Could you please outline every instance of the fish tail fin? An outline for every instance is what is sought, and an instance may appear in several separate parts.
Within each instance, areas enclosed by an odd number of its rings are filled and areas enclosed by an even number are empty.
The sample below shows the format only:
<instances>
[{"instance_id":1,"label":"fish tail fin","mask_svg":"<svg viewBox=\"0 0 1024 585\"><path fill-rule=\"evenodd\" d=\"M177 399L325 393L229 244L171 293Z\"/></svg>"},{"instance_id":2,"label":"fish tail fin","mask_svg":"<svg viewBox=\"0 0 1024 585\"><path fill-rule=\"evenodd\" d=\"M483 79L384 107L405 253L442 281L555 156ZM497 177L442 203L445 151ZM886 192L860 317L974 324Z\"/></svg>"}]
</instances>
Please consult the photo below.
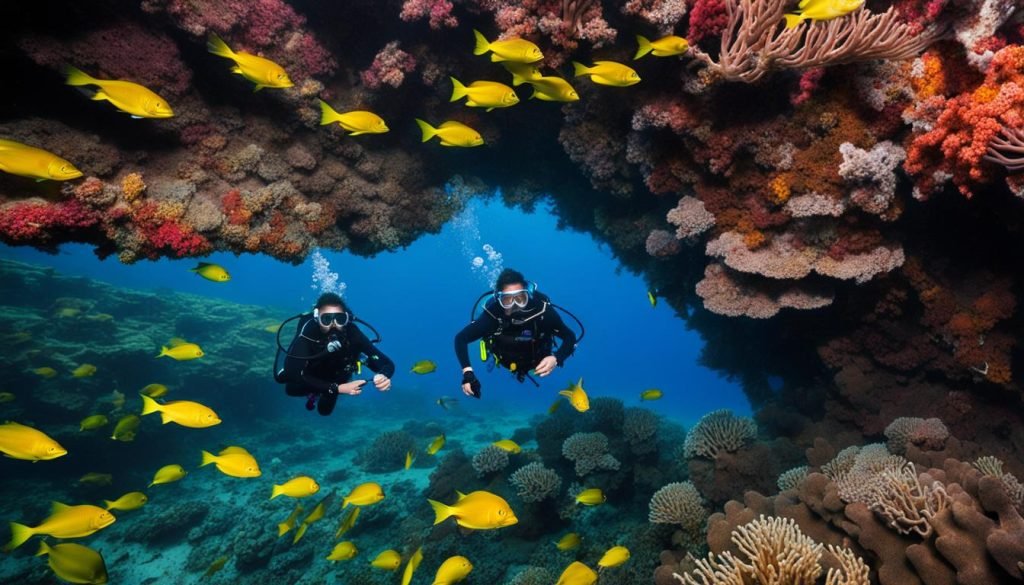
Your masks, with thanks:
<instances>
[{"instance_id":1,"label":"fish tail fin","mask_svg":"<svg viewBox=\"0 0 1024 585\"><path fill-rule=\"evenodd\" d=\"M428 499L428 501L432 507L435 514L435 518L434 525L438 524L442 522L452 515L452 508L438 501Z\"/></svg>"},{"instance_id":2,"label":"fish tail fin","mask_svg":"<svg viewBox=\"0 0 1024 585\"><path fill-rule=\"evenodd\" d=\"M168 347L162 345L160 353L156 356L154 357L159 358L168 355Z\"/></svg>"},{"instance_id":3,"label":"fish tail fin","mask_svg":"<svg viewBox=\"0 0 1024 585\"><path fill-rule=\"evenodd\" d=\"M98 80L90 76L74 66L68 65L64 67L64 73L66 76L66 84L74 86L90 85L94 85Z\"/></svg>"},{"instance_id":4,"label":"fish tail fin","mask_svg":"<svg viewBox=\"0 0 1024 585\"><path fill-rule=\"evenodd\" d=\"M437 130L424 120L416 118L418 119L415 119L417 124L421 130L422 134L422 142L427 142L437 134Z\"/></svg>"},{"instance_id":5,"label":"fish tail fin","mask_svg":"<svg viewBox=\"0 0 1024 585\"><path fill-rule=\"evenodd\" d=\"M205 466L216 462L216 457L211 453L207 451L203 450L202 453L202 461L200 467Z\"/></svg>"},{"instance_id":6,"label":"fish tail fin","mask_svg":"<svg viewBox=\"0 0 1024 585\"><path fill-rule=\"evenodd\" d=\"M345 509L350 503L350 499L347 497L346 496L343 500L343 504L342 508Z\"/></svg>"},{"instance_id":7,"label":"fish tail fin","mask_svg":"<svg viewBox=\"0 0 1024 585\"><path fill-rule=\"evenodd\" d=\"M105 510L110 510L114 504L114 502L112 501L107 500L103 500L105 505Z\"/></svg>"},{"instance_id":8,"label":"fish tail fin","mask_svg":"<svg viewBox=\"0 0 1024 585\"><path fill-rule=\"evenodd\" d=\"M277 524L278 534L278 539L285 534L291 529L287 523L282 523Z\"/></svg>"},{"instance_id":9,"label":"fish tail fin","mask_svg":"<svg viewBox=\"0 0 1024 585\"><path fill-rule=\"evenodd\" d=\"M638 45L637 51L634 57L634 61L635 60L639 59L647 54L653 50L653 47L649 39L643 36L638 34L636 37Z\"/></svg>"},{"instance_id":10,"label":"fish tail fin","mask_svg":"<svg viewBox=\"0 0 1024 585\"><path fill-rule=\"evenodd\" d=\"M568 390L563 390L559 392L559 395L567 397L571 397L572 395L572 391Z\"/></svg>"},{"instance_id":11,"label":"fish tail fin","mask_svg":"<svg viewBox=\"0 0 1024 585\"><path fill-rule=\"evenodd\" d=\"M519 75L515 73L512 73L512 82L514 87L521 85L527 81L524 77Z\"/></svg>"},{"instance_id":12,"label":"fish tail fin","mask_svg":"<svg viewBox=\"0 0 1024 585\"><path fill-rule=\"evenodd\" d=\"M161 411L161 405L154 400L150 397L140 393L140 395L143 401L143 408L141 414L146 415Z\"/></svg>"},{"instance_id":13,"label":"fish tail fin","mask_svg":"<svg viewBox=\"0 0 1024 585\"><path fill-rule=\"evenodd\" d=\"M576 61L573 61L574 72L574 76L578 77L580 76L587 75L589 71L588 67L581 63Z\"/></svg>"},{"instance_id":14,"label":"fish tail fin","mask_svg":"<svg viewBox=\"0 0 1024 585\"><path fill-rule=\"evenodd\" d=\"M214 33L211 33L208 38L207 43L207 47L208 51L216 55L228 58L234 58L235 54L232 50L226 43L224 40Z\"/></svg>"},{"instance_id":15,"label":"fish tail fin","mask_svg":"<svg viewBox=\"0 0 1024 585\"><path fill-rule=\"evenodd\" d=\"M321 114L320 125L327 125L338 121L339 117L338 112L331 107L328 103L323 100L318 100L320 105Z\"/></svg>"},{"instance_id":16,"label":"fish tail fin","mask_svg":"<svg viewBox=\"0 0 1024 585\"><path fill-rule=\"evenodd\" d=\"M295 533L293 540L293 544L297 543L304 535L309 525L306 523L302 523Z\"/></svg>"},{"instance_id":17,"label":"fish tail fin","mask_svg":"<svg viewBox=\"0 0 1024 585\"><path fill-rule=\"evenodd\" d=\"M52 549L44 540L40 540L40 546L35 556L41 556L46 555L50 553Z\"/></svg>"},{"instance_id":18,"label":"fish tail fin","mask_svg":"<svg viewBox=\"0 0 1024 585\"><path fill-rule=\"evenodd\" d=\"M12 535L11 541L4 547L4 551L8 552L22 545L35 534L31 527L21 524L13 522L10 522L10 527Z\"/></svg>"},{"instance_id":19,"label":"fish tail fin","mask_svg":"<svg viewBox=\"0 0 1024 585\"><path fill-rule=\"evenodd\" d=\"M482 55L490 50L490 43L482 33L474 29L475 45L473 53L476 55Z\"/></svg>"},{"instance_id":20,"label":"fish tail fin","mask_svg":"<svg viewBox=\"0 0 1024 585\"><path fill-rule=\"evenodd\" d=\"M283 486L278 485L274 485L272 489L272 494L270 498L271 500L283 494Z\"/></svg>"},{"instance_id":21,"label":"fish tail fin","mask_svg":"<svg viewBox=\"0 0 1024 585\"><path fill-rule=\"evenodd\" d=\"M801 14L790 13L792 14L784 14L785 22L785 28L790 29L794 28L800 24L806 18Z\"/></svg>"},{"instance_id":22,"label":"fish tail fin","mask_svg":"<svg viewBox=\"0 0 1024 585\"><path fill-rule=\"evenodd\" d=\"M454 77L450 77L453 85L453 89L452 94L450 100L452 102L459 100L467 95L467 89L465 85L460 82Z\"/></svg>"}]
</instances>

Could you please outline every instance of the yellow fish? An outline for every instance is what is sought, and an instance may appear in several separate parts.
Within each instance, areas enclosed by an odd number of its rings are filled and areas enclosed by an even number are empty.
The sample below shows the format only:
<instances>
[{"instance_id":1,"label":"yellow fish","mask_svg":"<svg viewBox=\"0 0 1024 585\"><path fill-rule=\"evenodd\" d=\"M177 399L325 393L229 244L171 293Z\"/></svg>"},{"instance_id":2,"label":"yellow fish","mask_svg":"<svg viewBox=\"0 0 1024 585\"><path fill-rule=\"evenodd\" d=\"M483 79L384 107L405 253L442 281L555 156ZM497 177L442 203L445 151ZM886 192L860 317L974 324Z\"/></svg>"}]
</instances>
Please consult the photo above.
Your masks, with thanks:
<instances>
[{"instance_id":1,"label":"yellow fish","mask_svg":"<svg viewBox=\"0 0 1024 585\"><path fill-rule=\"evenodd\" d=\"M407 451L407 452L404 465L404 469L407 470L411 467L412 461L413 463L412 451Z\"/></svg>"},{"instance_id":2,"label":"yellow fish","mask_svg":"<svg viewBox=\"0 0 1024 585\"><path fill-rule=\"evenodd\" d=\"M203 577L208 577L212 576L221 570L226 564L229 560L229 556L221 556L213 561L204 574Z\"/></svg>"},{"instance_id":3,"label":"yellow fish","mask_svg":"<svg viewBox=\"0 0 1024 585\"><path fill-rule=\"evenodd\" d=\"M519 99L513 88L499 82L489 81L474 81L467 87L454 77L450 77L453 84L453 90L450 101L454 102L467 97L466 105L472 107L482 107L489 111L498 108L510 107L519 103Z\"/></svg>"},{"instance_id":4,"label":"yellow fish","mask_svg":"<svg viewBox=\"0 0 1024 585\"><path fill-rule=\"evenodd\" d=\"M600 488L591 488L589 489L585 489L576 496L575 501L577 503L589 506L594 506L602 504L607 500L605 496Z\"/></svg>"},{"instance_id":5,"label":"yellow fish","mask_svg":"<svg viewBox=\"0 0 1024 585\"><path fill-rule=\"evenodd\" d=\"M521 63L533 63L543 59L543 55L539 47L531 42L517 37L489 42L484 35L478 31L474 29L475 45L473 53L478 56L491 52L491 62L511 61Z\"/></svg>"},{"instance_id":6,"label":"yellow fish","mask_svg":"<svg viewBox=\"0 0 1024 585\"><path fill-rule=\"evenodd\" d=\"M350 541L344 541L337 544L326 558L327 560L334 561L349 560L355 557L359 553L354 543Z\"/></svg>"},{"instance_id":7,"label":"yellow fish","mask_svg":"<svg viewBox=\"0 0 1024 585\"><path fill-rule=\"evenodd\" d=\"M456 398L448 397L449 396L444 396L436 400L436 404L440 406L445 410L449 410L452 406L457 406L458 402Z\"/></svg>"},{"instance_id":8,"label":"yellow fish","mask_svg":"<svg viewBox=\"0 0 1024 585\"><path fill-rule=\"evenodd\" d=\"M113 390L110 397L111 402L115 410L119 409L123 407L125 403L125 395L117 390Z\"/></svg>"},{"instance_id":9,"label":"yellow fish","mask_svg":"<svg viewBox=\"0 0 1024 585\"><path fill-rule=\"evenodd\" d=\"M638 45L638 49L634 57L634 61L650 53L657 57L665 57L681 55L687 52L689 48L688 41L682 37L671 35L652 41L641 35L636 35Z\"/></svg>"},{"instance_id":10,"label":"yellow fish","mask_svg":"<svg viewBox=\"0 0 1024 585\"><path fill-rule=\"evenodd\" d=\"M466 528L484 530L501 528L516 524L518 520L508 503L501 497L489 492L481 490L465 494L457 491L458 499L453 505L449 506L433 500L428 500L434 510L436 518L434 524L438 524L450 517L454 517L458 525Z\"/></svg>"},{"instance_id":11,"label":"yellow fish","mask_svg":"<svg viewBox=\"0 0 1024 585\"><path fill-rule=\"evenodd\" d=\"M442 434L433 439L433 440L427 448L425 452L429 455L434 455L442 449L446 443L446 436Z\"/></svg>"},{"instance_id":12,"label":"yellow fish","mask_svg":"<svg viewBox=\"0 0 1024 585\"><path fill-rule=\"evenodd\" d=\"M648 290L647 295L648 301L652 308L655 308L657 305L657 298L653 292Z\"/></svg>"},{"instance_id":13,"label":"yellow fish","mask_svg":"<svg viewBox=\"0 0 1024 585\"><path fill-rule=\"evenodd\" d=\"M151 397L141 394L143 402L142 416L159 412L161 416L163 425L172 422L190 428L206 428L220 424L221 420L213 410L199 403L190 401L174 401L163 404L158 403Z\"/></svg>"},{"instance_id":14,"label":"yellow fish","mask_svg":"<svg viewBox=\"0 0 1024 585\"><path fill-rule=\"evenodd\" d=\"M333 109L329 104L322 100L318 100L320 105L321 113L320 125L327 125L336 123L351 136L366 134L380 134L388 132L389 128L381 117L371 111L357 110L340 113Z\"/></svg>"},{"instance_id":15,"label":"yellow fish","mask_svg":"<svg viewBox=\"0 0 1024 585\"><path fill-rule=\"evenodd\" d=\"M76 483L80 484L102 486L111 485L113 479L112 474L92 472L88 472L81 477Z\"/></svg>"},{"instance_id":16,"label":"yellow fish","mask_svg":"<svg viewBox=\"0 0 1024 585\"><path fill-rule=\"evenodd\" d=\"M157 383L151 383L142 388L140 393L151 398L160 398L167 394L169 390L165 385Z\"/></svg>"},{"instance_id":17,"label":"yellow fish","mask_svg":"<svg viewBox=\"0 0 1024 585\"><path fill-rule=\"evenodd\" d=\"M565 535L555 543L558 550L563 551L573 550L579 547L581 543L581 538L576 532L572 532Z\"/></svg>"},{"instance_id":18,"label":"yellow fish","mask_svg":"<svg viewBox=\"0 0 1024 585\"><path fill-rule=\"evenodd\" d=\"M45 378L52 378L57 375L57 371L53 368L47 366L38 368L31 370L36 374Z\"/></svg>"},{"instance_id":19,"label":"yellow fish","mask_svg":"<svg viewBox=\"0 0 1024 585\"><path fill-rule=\"evenodd\" d=\"M641 392L640 397L642 401L657 400L662 398L663 394L661 390L652 388L653 389L648 389Z\"/></svg>"},{"instance_id":20,"label":"yellow fish","mask_svg":"<svg viewBox=\"0 0 1024 585\"><path fill-rule=\"evenodd\" d=\"M846 15L862 7L865 0L801 0L797 12L784 15L786 29L792 29L808 19L815 21L826 21Z\"/></svg>"},{"instance_id":21,"label":"yellow fish","mask_svg":"<svg viewBox=\"0 0 1024 585\"><path fill-rule=\"evenodd\" d=\"M80 365L71 372L71 374L74 378L78 378L89 377L95 374L97 370L96 366L86 363Z\"/></svg>"},{"instance_id":22,"label":"yellow fish","mask_svg":"<svg viewBox=\"0 0 1024 585\"><path fill-rule=\"evenodd\" d=\"M353 507L345 516L343 520L335 534L335 539L339 538L350 530L354 525L359 515L362 508L358 507Z\"/></svg>"},{"instance_id":23,"label":"yellow fish","mask_svg":"<svg viewBox=\"0 0 1024 585\"><path fill-rule=\"evenodd\" d=\"M229 446L222 450L217 456L202 450L202 461L200 467L214 463L218 470L227 475L240 478L260 477L261 472L256 460L248 451L241 447Z\"/></svg>"},{"instance_id":24,"label":"yellow fish","mask_svg":"<svg viewBox=\"0 0 1024 585\"><path fill-rule=\"evenodd\" d=\"M52 547L42 540L36 556L47 555L48 564L55 574L64 581L71 583L93 585L101 585L108 582L108 576L104 561L100 553L85 546L73 543L67 543L57 544Z\"/></svg>"},{"instance_id":25,"label":"yellow fish","mask_svg":"<svg viewBox=\"0 0 1024 585\"><path fill-rule=\"evenodd\" d=\"M10 523L12 539L5 547L3 551L8 552L18 547L34 535L47 535L58 539L79 538L88 536L114 523L115 517L108 511L93 505L82 505L70 506L54 501L52 505L51 515L35 528L13 522Z\"/></svg>"},{"instance_id":26,"label":"yellow fish","mask_svg":"<svg viewBox=\"0 0 1024 585\"><path fill-rule=\"evenodd\" d=\"M133 441L136 436L141 420L138 415L130 414L123 417L116 423L115 428L110 439L126 442Z\"/></svg>"},{"instance_id":27,"label":"yellow fish","mask_svg":"<svg viewBox=\"0 0 1024 585\"><path fill-rule=\"evenodd\" d=\"M343 500L343 509L350 504L357 506L365 506L374 504L384 499L385 495L382 487L378 483L372 482L366 482L353 489Z\"/></svg>"},{"instance_id":28,"label":"yellow fish","mask_svg":"<svg viewBox=\"0 0 1024 585\"><path fill-rule=\"evenodd\" d=\"M542 77L542 73L536 65L516 62L512 61L504 61L500 63L508 72L512 74L512 81L514 87L538 79Z\"/></svg>"},{"instance_id":29,"label":"yellow fish","mask_svg":"<svg viewBox=\"0 0 1024 585\"><path fill-rule=\"evenodd\" d=\"M100 80L92 77L77 68L69 66L65 68L66 85L77 86L93 85L99 88L92 94L91 99L96 101L107 100L119 110L130 115L134 118L170 118L175 114L165 99L149 89L139 84L133 82L120 80Z\"/></svg>"},{"instance_id":30,"label":"yellow fish","mask_svg":"<svg viewBox=\"0 0 1024 585\"><path fill-rule=\"evenodd\" d=\"M10 458L30 461L51 460L67 454L67 450L56 441L39 430L13 422L8 422L0 425L0 450L5 456Z\"/></svg>"},{"instance_id":31,"label":"yellow fish","mask_svg":"<svg viewBox=\"0 0 1024 585\"><path fill-rule=\"evenodd\" d=\"M509 453L516 454L521 453L521 448L518 444L513 441L509 439L502 439L491 444Z\"/></svg>"},{"instance_id":32,"label":"yellow fish","mask_svg":"<svg viewBox=\"0 0 1024 585\"><path fill-rule=\"evenodd\" d=\"M436 136L440 139L440 144L444 146L467 147L476 147L484 144L482 136L475 130L457 121L447 121L435 128L423 120L417 118L416 121L422 131L422 142L426 142Z\"/></svg>"},{"instance_id":33,"label":"yellow fish","mask_svg":"<svg viewBox=\"0 0 1024 585\"><path fill-rule=\"evenodd\" d=\"M530 98L544 101L559 102L574 102L580 99L578 94L574 88L563 78L555 76L548 76L529 81L532 86L534 91Z\"/></svg>"},{"instance_id":34,"label":"yellow fish","mask_svg":"<svg viewBox=\"0 0 1024 585\"><path fill-rule=\"evenodd\" d=\"M273 485L271 499L283 495L295 498L302 498L310 496L318 492L320 488L319 484L312 478L308 476L298 476L280 485Z\"/></svg>"},{"instance_id":35,"label":"yellow fish","mask_svg":"<svg viewBox=\"0 0 1024 585\"><path fill-rule=\"evenodd\" d=\"M571 385L566 389L559 392L559 394L566 397L571 405L579 412L585 412L589 410L589 399L583 387L583 380L581 376L577 383Z\"/></svg>"},{"instance_id":36,"label":"yellow fish","mask_svg":"<svg viewBox=\"0 0 1024 585\"><path fill-rule=\"evenodd\" d=\"M397 570L401 562L400 554L394 550L390 549L382 552L373 559L370 564L375 568L391 571Z\"/></svg>"},{"instance_id":37,"label":"yellow fish","mask_svg":"<svg viewBox=\"0 0 1024 585\"><path fill-rule=\"evenodd\" d=\"M0 404L14 401L16 397L13 393L7 392L0 392Z\"/></svg>"},{"instance_id":38,"label":"yellow fish","mask_svg":"<svg viewBox=\"0 0 1024 585\"><path fill-rule=\"evenodd\" d=\"M293 83L283 68L269 59L243 52L235 52L219 37L215 34L210 34L207 44L208 51L216 55L230 59L236 63L231 72L239 74L256 85L254 91L258 91L264 87L277 88L285 88L292 87Z\"/></svg>"},{"instance_id":39,"label":"yellow fish","mask_svg":"<svg viewBox=\"0 0 1024 585\"><path fill-rule=\"evenodd\" d=\"M273 323L275 324L267 325L263 330L269 333L273 333L275 334L279 332L280 328L281 327L279 323Z\"/></svg>"},{"instance_id":40,"label":"yellow fish","mask_svg":"<svg viewBox=\"0 0 1024 585\"><path fill-rule=\"evenodd\" d=\"M222 266L213 263L199 262L196 267L189 270L208 280L215 282L227 282L231 280L230 274Z\"/></svg>"},{"instance_id":41,"label":"yellow fish","mask_svg":"<svg viewBox=\"0 0 1024 585\"><path fill-rule=\"evenodd\" d=\"M187 474L186 470L181 465L175 464L172 464L161 467L155 474L153 479L147 488L156 485L171 483L176 482L184 478Z\"/></svg>"},{"instance_id":42,"label":"yellow fish","mask_svg":"<svg viewBox=\"0 0 1024 585\"><path fill-rule=\"evenodd\" d=\"M433 585L450 585L464 580L467 576L474 568L471 562L464 556L452 556L447 559L441 564L436 573L434 580Z\"/></svg>"},{"instance_id":43,"label":"yellow fish","mask_svg":"<svg viewBox=\"0 0 1024 585\"><path fill-rule=\"evenodd\" d=\"M71 318L76 317L80 314L81 310L76 308L70 307L64 307L57 310L54 314L59 317L64 318Z\"/></svg>"},{"instance_id":44,"label":"yellow fish","mask_svg":"<svg viewBox=\"0 0 1024 585\"><path fill-rule=\"evenodd\" d=\"M547 414L552 415L558 410L562 403L561 399L557 399L548 409Z\"/></svg>"},{"instance_id":45,"label":"yellow fish","mask_svg":"<svg viewBox=\"0 0 1024 585\"><path fill-rule=\"evenodd\" d=\"M422 547L419 547L410 558L404 570L401 585L409 585L412 579L414 573L420 564L423 558Z\"/></svg>"},{"instance_id":46,"label":"yellow fish","mask_svg":"<svg viewBox=\"0 0 1024 585\"><path fill-rule=\"evenodd\" d=\"M100 414L92 415L82 420L80 424L80 431L93 430L100 428L107 425L109 421L107 416Z\"/></svg>"},{"instance_id":47,"label":"yellow fish","mask_svg":"<svg viewBox=\"0 0 1024 585\"><path fill-rule=\"evenodd\" d=\"M304 535L310 525L318 521L324 517L326 509L326 504L330 496L328 495L320 501L303 521L297 530L293 538L293 544L297 543Z\"/></svg>"},{"instance_id":48,"label":"yellow fish","mask_svg":"<svg viewBox=\"0 0 1024 585\"><path fill-rule=\"evenodd\" d=\"M589 75L594 83L608 86L623 87L630 86L640 82L640 78L636 71L625 65L612 61L595 61L593 67L588 67L581 63L573 61L575 77Z\"/></svg>"},{"instance_id":49,"label":"yellow fish","mask_svg":"<svg viewBox=\"0 0 1024 585\"><path fill-rule=\"evenodd\" d=\"M560 575L556 585L594 585L597 581L598 577L597 573L584 564L578 561L574 561Z\"/></svg>"},{"instance_id":50,"label":"yellow fish","mask_svg":"<svg viewBox=\"0 0 1024 585\"><path fill-rule=\"evenodd\" d=\"M428 374L436 371L436 365L433 361L429 360L421 360L414 364L410 371L417 374Z\"/></svg>"},{"instance_id":51,"label":"yellow fish","mask_svg":"<svg viewBox=\"0 0 1024 585\"><path fill-rule=\"evenodd\" d=\"M47 180L65 181L81 177L83 173L68 161L50 152L23 144L12 140L0 139L0 171L40 181Z\"/></svg>"},{"instance_id":52,"label":"yellow fish","mask_svg":"<svg viewBox=\"0 0 1024 585\"><path fill-rule=\"evenodd\" d=\"M630 559L630 552L625 546L614 546L604 553L602 557L597 563L600 568L610 568L620 566Z\"/></svg>"},{"instance_id":53,"label":"yellow fish","mask_svg":"<svg viewBox=\"0 0 1024 585\"><path fill-rule=\"evenodd\" d=\"M285 521L277 525L279 538L291 530L294 526L298 517L304 510L301 504L297 504L293 511Z\"/></svg>"},{"instance_id":54,"label":"yellow fish","mask_svg":"<svg viewBox=\"0 0 1024 585\"><path fill-rule=\"evenodd\" d=\"M142 492L134 491L125 494L113 501L108 500L104 500L107 510L115 510L130 511L138 509L145 505L148 501L148 497Z\"/></svg>"},{"instance_id":55,"label":"yellow fish","mask_svg":"<svg viewBox=\"0 0 1024 585\"><path fill-rule=\"evenodd\" d=\"M169 346L161 346L161 352L155 357L159 358L164 356L168 356L177 361L184 361L196 359L203 357L204 353L198 344L191 343L179 338L175 338L169 341Z\"/></svg>"}]
</instances>

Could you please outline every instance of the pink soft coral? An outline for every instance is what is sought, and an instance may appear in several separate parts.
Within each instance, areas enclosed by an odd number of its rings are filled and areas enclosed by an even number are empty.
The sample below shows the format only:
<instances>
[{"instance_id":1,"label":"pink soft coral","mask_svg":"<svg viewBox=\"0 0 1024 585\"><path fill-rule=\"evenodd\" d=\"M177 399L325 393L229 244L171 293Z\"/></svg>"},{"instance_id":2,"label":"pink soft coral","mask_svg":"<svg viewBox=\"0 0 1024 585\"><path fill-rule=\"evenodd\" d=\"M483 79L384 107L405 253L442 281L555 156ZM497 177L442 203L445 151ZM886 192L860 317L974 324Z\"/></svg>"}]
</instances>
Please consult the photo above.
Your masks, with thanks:
<instances>
[{"instance_id":1,"label":"pink soft coral","mask_svg":"<svg viewBox=\"0 0 1024 585\"><path fill-rule=\"evenodd\" d=\"M399 17L404 21L413 21L428 18L430 27L435 30L439 30L445 27L454 28L458 26L458 19L451 13L454 7L450 0L405 0Z\"/></svg>"},{"instance_id":2,"label":"pink soft coral","mask_svg":"<svg viewBox=\"0 0 1024 585\"><path fill-rule=\"evenodd\" d=\"M410 54L400 49L398 41L392 41L386 45L375 57L369 69L362 72L361 77L365 85L371 89L378 89L384 84L397 88L404 82L405 74L413 72L417 64L415 58Z\"/></svg>"}]
</instances>

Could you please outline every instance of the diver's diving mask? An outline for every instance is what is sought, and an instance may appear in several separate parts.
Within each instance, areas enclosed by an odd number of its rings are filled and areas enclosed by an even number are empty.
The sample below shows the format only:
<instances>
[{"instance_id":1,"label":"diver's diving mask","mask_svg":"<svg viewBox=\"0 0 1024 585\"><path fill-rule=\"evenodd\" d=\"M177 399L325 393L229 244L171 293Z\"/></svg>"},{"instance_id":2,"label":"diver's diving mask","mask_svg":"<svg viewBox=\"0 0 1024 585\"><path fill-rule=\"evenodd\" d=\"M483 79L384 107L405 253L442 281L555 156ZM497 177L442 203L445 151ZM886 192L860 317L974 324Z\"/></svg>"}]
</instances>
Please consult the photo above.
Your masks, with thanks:
<instances>
[{"instance_id":1,"label":"diver's diving mask","mask_svg":"<svg viewBox=\"0 0 1024 585\"><path fill-rule=\"evenodd\" d=\"M328 327L335 325L339 328L346 326L350 321L350 313L342 311L344 312L340 312L318 313L317 318L320 325L324 327Z\"/></svg>"},{"instance_id":2,"label":"diver's diving mask","mask_svg":"<svg viewBox=\"0 0 1024 585\"><path fill-rule=\"evenodd\" d=\"M494 295L498 303L503 309L524 308L529 301L530 293L528 289L519 289L505 292L496 291Z\"/></svg>"}]
</instances>

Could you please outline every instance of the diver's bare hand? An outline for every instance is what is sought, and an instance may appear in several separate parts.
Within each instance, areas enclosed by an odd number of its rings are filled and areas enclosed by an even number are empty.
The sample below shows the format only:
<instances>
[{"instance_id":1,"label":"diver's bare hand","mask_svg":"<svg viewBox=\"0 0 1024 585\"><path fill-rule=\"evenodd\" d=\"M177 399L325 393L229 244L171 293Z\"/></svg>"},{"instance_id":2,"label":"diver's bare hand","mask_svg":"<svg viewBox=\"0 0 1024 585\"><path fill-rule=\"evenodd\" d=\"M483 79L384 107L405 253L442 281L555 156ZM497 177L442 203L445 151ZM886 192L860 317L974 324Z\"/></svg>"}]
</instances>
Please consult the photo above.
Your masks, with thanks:
<instances>
[{"instance_id":1,"label":"diver's bare hand","mask_svg":"<svg viewBox=\"0 0 1024 585\"><path fill-rule=\"evenodd\" d=\"M361 388L367 381L362 379L338 385L338 394L358 395L362 392Z\"/></svg>"},{"instance_id":2,"label":"diver's bare hand","mask_svg":"<svg viewBox=\"0 0 1024 585\"><path fill-rule=\"evenodd\" d=\"M384 392L388 391L391 387L391 380L387 377L382 374L376 374L373 379L373 383L379 391Z\"/></svg>"},{"instance_id":3,"label":"diver's bare hand","mask_svg":"<svg viewBox=\"0 0 1024 585\"><path fill-rule=\"evenodd\" d=\"M553 356L547 356L540 361L534 370L540 377L544 377L550 374L558 363L558 359Z\"/></svg>"}]
</instances>

